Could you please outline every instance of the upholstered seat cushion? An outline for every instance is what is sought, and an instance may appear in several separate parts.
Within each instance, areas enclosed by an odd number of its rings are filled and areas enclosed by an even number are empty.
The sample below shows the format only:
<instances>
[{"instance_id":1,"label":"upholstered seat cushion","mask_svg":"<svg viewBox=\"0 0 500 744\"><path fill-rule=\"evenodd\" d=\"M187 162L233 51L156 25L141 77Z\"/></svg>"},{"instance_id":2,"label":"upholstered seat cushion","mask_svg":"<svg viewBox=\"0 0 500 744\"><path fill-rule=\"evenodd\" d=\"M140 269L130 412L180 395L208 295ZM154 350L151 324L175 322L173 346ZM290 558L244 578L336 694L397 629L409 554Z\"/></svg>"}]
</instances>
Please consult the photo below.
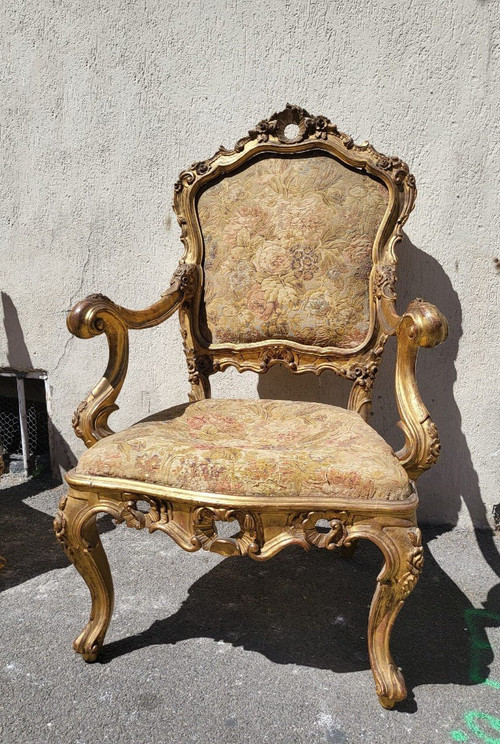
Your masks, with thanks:
<instances>
[{"instance_id":1,"label":"upholstered seat cushion","mask_svg":"<svg viewBox=\"0 0 500 744\"><path fill-rule=\"evenodd\" d=\"M410 495L411 489L406 472L400 465L391 448L358 414L336 407L319 403L267 400L210 399L177 406L99 441L82 456L75 471L80 474L117 477L189 490L243 496L259 496L269 500L278 495L308 499L317 495L366 500L402 500Z\"/></svg>"}]
</instances>

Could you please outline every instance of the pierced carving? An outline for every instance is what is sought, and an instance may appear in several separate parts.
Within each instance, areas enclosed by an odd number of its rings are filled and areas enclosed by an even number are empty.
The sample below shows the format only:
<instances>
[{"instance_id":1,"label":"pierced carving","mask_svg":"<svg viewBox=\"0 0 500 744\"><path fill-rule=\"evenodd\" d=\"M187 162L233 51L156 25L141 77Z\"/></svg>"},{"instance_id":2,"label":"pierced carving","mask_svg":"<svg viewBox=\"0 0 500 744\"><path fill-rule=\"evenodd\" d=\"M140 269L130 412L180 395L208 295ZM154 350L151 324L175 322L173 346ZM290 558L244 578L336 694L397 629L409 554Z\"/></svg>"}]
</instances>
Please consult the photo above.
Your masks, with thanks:
<instances>
[{"instance_id":1,"label":"pierced carving","mask_svg":"<svg viewBox=\"0 0 500 744\"><path fill-rule=\"evenodd\" d=\"M219 553L226 556L253 554L259 553L257 521L255 516L250 512L234 509L208 507L204 506L194 510L193 517L193 535L191 539L193 546L206 550ZM215 525L215 520L228 522L235 521L239 523L240 529L234 537L225 538L219 537Z\"/></svg>"},{"instance_id":2,"label":"pierced carving","mask_svg":"<svg viewBox=\"0 0 500 744\"><path fill-rule=\"evenodd\" d=\"M292 523L295 528L302 530L307 543L316 547L331 550L342 546L347 537L347 529L346 525L348 516L345 511L333 515L327 512L310 511L302 513L296 516ZM327 521L329 525L329 529L318 529L317 524L318 520L323 520Z\"/></svg>"},{"instance_id":3,"label":"pierced carving","mask_svg":"<svg viewBox=\"0 0 500 744\"><path fill-rule=\"evenodd\" d=\"M182 171L174 186L174 192L179 195L184 188L192 186L199 177L203 177L212 171L214 162L220 157L231 157L242 153L248 144L254 142L258 144L276 142L282 145L294 145L312 139L326 142L332 137L341 144L342 148L353 153L366 155L382 171L389 172L394 182L400 189L405 182L409 189L415 190L415 180L406 163L397 157L386 156L380 153L368 142L356 146L352 137L342 131L325 116L314 116L300 106L287 104L283 111L274 113L267 119L263 119L250 130L247 136L238 140L232 150L221 145L216 153L209 159L193 163L190 168ZM291 124L298 128L296 136L287 136L285 130Z\"/></svg>"},{"instance_id":4,"label":"pierced carving","mask_svg":"<svg viewBox=\"0 0 500 744\"><path fill-rule=\"evenodd\" d=\"M281 345L272 345L272 346L265 348L260 355L260 363L259 365L262 372L266 371L274 364L281 362L288 366L290 370L295 371L297 368L297 364L293 353L291 349Z\"/></svg>"},{"instance_id":5,"label":"pierced carving","mask_svg":"<svg viewBox=\"0 0 500 744\"><path fill-rule=\"evenodd\" d=\"M134 497L120 506L114 522L118 523L125 522L126 526L139 530L146 528L151 532L160 527L166 525L169 521L169 509L171 510L170 504L162 500L144 496L137 497L135 494L129 494ZM146 501L149 505L149 510L144 512L137 508L137 501Z\"/></svg>"},{"instance_id":6,"label":"pierced carving","mask_svg":"<svg viewBox=\"0 0 500 744\"><path fill-rule=\"evenodd\" d=\"M248 132L250 139L255 139L259 142L267 142L271 136L275 136L282 144L293 144L299 142L312 135L319 139L327 140L329 129L337 134L337 129L325 116L311 116L303 107L287 104L285 110L274 114L267 120L263 120ZM294 125L298 128L297 133L294 137L287 136L285 131L288 125Z\"/></svg>"},{"instance_id":7,"label":"pierced carving","mask_svg":"<svg viewBox=\"0 0 500 744\"><path fill-rule=\"evenodd\" d=\"M54 522L55 531L68 556L84 578L90 590L92 601L90 620L74 643L74 649L89 661L94 661L99 654L111 616L113 605L113 588L108 564L95 524L95 517L100 512L108 512L115 520L135 529L162 530L187 552L203 549L227 556L247 555L257 561L267 560L289 545L298 545L307 550L314 547L330 550L347 547L362 538L370 539L380 547L385 557L384 569L379 576L370 614L368 638L371 663L381 704L388 708L406 695L404 679L395 666L389 651L389 638L393 622L404 600L415 585L422 568L421 533L415 525L416 497L384 509L362 502L353 502L352 508L332 510L321 505L319 509L297 512L284 502L280 507L262 509L258 499L253 501L234 496L234 506L205 504L183 499L182 491L171 498L163 495L150 484L144 484L145 493L122 492L119 479L94 477L68 474L70 493L61 500L59 511ZM234 535L226 538L217 534L216 521L236 522L239 527ZM137 508L140 501L147 502L149 509L145 512ZM318 520L327 520L328 526L324 529Z\"/></svg>"},{"instance_id":8,"label":"pierced carving","mask_svg":"<svg viewBox=\"0 0 500 744\"><path fill-rule=\"evenodd\" d=\"M112 431L106 423L125 378L128 360L128 330L154 326L179 310L192 390L190 400L209 396L209 375L232 364L240 371L266 372L273 364L281 363L293 372L332 370L353 382L348 408L367 415L373 384L388 334L398 334L396 392L406 446L396 455L413 480L437 459L440 444L436 429L418 393L415 378L416 353L419 346L433 346L446 338L447 324L437 309L419 300L411 305L401 319L394 310L395 248L416 196L415 180L402 160L381 155L368 143L358 145L325 117L313 117L302 107L287 105L286 109L260 122L230 150L221 147L215 155L182 171L175 186L175 208L185 252L171 285L160 301L145 310L133 311L114 304L103 295L94 294L74 307L68 318L69 331L84 339L106 333L109 349L109 363L101 380L74 414L75 431L89 446ZM370 332L355 350L304 346L278 337L262 343L210 345L201 333L198 316L203 294L203 238L196 217L196 196L202 186L243 166L259 153L304 154L321 150L348 166L378 178L388 189L390 203L373 248L373 290L369 295ZM307 501L278 496L263 505L261 497L201 494L142 483L143 493L123 492L123 479L80 475L73 471L67 475L71 496L63 498L54 521L55 535L87 583L93 601L89 623L75 642L75 649L91 662L97 657L111 616L113 601L111 575L95 524L96 513L107 512L117 521L137 530L163 531L186 551L208 550L228 556L248 555L255 561L265 561L289 545L330 549L349 547L362 538L371 539L384 553L384 568L380 574L370 616L368 636L370 659L382 705L390 707L407 695L403 678L390 656L389 639L395 616L421 574L423 558L420 532L416 527L416 493L399 503L341 499L333 501L321 493ZM239 523L239 531L229 539L217 534L217 520ZM140 501L148 502L147 512L137 507ZM133 490L138 485L132 481L126 487ZM325 529L317 521L328 520Z\"/></svg>"}]
</instances>

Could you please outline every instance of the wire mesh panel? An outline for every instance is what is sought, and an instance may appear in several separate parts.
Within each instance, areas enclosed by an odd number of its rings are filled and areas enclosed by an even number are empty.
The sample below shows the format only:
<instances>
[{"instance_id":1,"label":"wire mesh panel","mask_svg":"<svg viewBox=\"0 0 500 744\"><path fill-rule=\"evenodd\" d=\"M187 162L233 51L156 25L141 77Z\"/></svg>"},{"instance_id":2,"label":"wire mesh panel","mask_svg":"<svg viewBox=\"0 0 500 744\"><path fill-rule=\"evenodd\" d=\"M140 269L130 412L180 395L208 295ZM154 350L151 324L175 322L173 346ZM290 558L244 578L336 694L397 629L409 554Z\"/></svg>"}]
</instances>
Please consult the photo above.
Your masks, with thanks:
<instances>
[{"instance_id":1,"label":"wire mesh panel","mask_svg":"<svg viewBox=\"0 0 500 744\"><path fill-rule=\"evenodd\" d=\"M46 402L44 398L44 381L31 379L25 390L25 416L27 437L25 457L34 458L40 455L49 454L48 417ZM20 398L12 393L12 385L10 385L9 394L0 394L0 441L4 457L7 461L10 458L18 459L23 453L22 423L20 413ZM31 395L38 400L30 399Z\"/></svg>"},{"instance_id":2,"label":"wire mesh panel","mask_svg":"<svg viewBox=\"0 0 500 744\"><path fill-rule=\"evenodd\" d=\"M45 403L36 401L27 401L27 418L28 432L29 454L31 457L48 453L49 449L47 411Z\"/></svg>"},{"instance_id":3,"label":"wire mesh panel","mask_svg":"<svg viewBox=\"0 0 500 744\"><path fill-rule=\"evenodd\" d=\"M0 396L0 440L2 444L4 455L21 454L22 450L19 411L19 406L17 398Z\"/></svg>"}]
</instances>

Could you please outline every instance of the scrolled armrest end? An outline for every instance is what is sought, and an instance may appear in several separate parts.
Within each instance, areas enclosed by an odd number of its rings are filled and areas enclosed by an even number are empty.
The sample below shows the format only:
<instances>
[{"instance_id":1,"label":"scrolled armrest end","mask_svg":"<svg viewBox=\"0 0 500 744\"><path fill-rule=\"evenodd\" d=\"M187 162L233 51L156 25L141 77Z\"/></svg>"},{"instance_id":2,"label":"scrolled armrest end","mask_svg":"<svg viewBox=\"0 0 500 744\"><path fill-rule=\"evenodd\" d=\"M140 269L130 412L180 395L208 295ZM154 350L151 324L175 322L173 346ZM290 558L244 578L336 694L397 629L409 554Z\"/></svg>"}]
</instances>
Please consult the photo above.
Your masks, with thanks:
<instances>
[{"instance_id":1,"label":"scrolled armrest end","mask_svg":"<svg viewBox=\"0 0 500 744\"><path fill-rule=\"evenodd\" d=\"M92 294L76 304L67 316L67 327L72 334L83 339L91 338L105 333L109 349L109 359L104 375L85 400L78 406L73 418L74 432L90 447L98 440L113 433L107 422L110 414L118 408L115 401L122 387L127 372L129 352L128 330L138 330L155 326L167 319L187 300L192 297L200 280L201 267L195 264L188 264L182 261L175 272L169 289L161 296L160 300L144 310L131 310L118 305L102 294Z\"/></svg>"},{"instance_id":2,"label":"scrolled armrest end","mask_svg":"<svg viewBox=\"0 0 500 744\"><path fill-rule=\"evenodd\" d=\"M444 315L434 305L418 298L411 302L406 311L402 317L397 330L398 335L404 330L417 345L431 348L441 343L447 338L448 332L448 323Z\"/></svg>"},{"instance_id":3,"label":"scrolled armrest end","mask_svg":"<svg viewBox=\"0 0 500 744\"><path fill-rule=\"evenodd\" d=\"M72 423L76 435L84 441L86 446L90 447L98 440L113 433L107 423L110 414L119 407L114 403L123 384L128 364L128 327L119 307L103 294L93 294L78 302L69 313L67 319L67 327L72 334L83 339L91 338L105 333L108 342L109 354L108 362L104 375L85 400L80 403L75 412Z\"/></svg>"},{"instance_id":4,"label":"scrolled armrest end","mask_svg":"<svg viewBox=\"0 0 500 744\"><path fill-rule=\"evenodd\" d=\"M416 380L416 363L419 347L434 347L446 339L448 332L448 324L446 318L435 306L420 299L412 301L401 318L396 330L398 342L397 351L395 394L401 420L399 424L405 435L405 445L396 455L403 467L407 470L409 477L415 480L437 460L440 452L440 442L437 429L421 397Z\"/></svg>"},{"instance_id":5,"label":"scrolled armrest end","mask_svg":"<svg viewBox=\"0 0 500 744\"><path fill-rule=\"evenodd\" d=\"M92 294L77 303L69 312L67 318L67 326L69 331L74 335L80 338L89 338L97 336L103 333L106 329L106 322L112 317L116 318L117 323L120 323L119 307L107 297L101 294Z\"/></svg>"}]
</instances>

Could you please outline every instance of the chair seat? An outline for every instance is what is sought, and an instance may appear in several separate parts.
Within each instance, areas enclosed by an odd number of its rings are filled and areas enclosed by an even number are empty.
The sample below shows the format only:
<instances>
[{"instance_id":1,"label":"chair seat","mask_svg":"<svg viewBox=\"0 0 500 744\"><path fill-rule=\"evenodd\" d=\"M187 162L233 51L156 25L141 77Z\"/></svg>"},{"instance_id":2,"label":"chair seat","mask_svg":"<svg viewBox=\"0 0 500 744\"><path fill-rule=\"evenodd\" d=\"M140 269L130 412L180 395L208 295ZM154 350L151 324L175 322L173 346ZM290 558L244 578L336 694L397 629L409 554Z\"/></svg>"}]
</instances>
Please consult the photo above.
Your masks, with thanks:
<instances>
[{"instance_id":1,"label":"chair seat","mask_svg":"<svg viewBox=\"0 0 500 744\"><path fill-rule=\"evenodd\" d=\"M270 499L279 495L309 500L320 495L352 499L396 501L409 497L412 492L408 477L384 439L356 413L326 404L275 400L209 399L174 407L99 441L82 455L76 469L78 474L123 478L186 490Z\"/></svg>"}]
</instances>

